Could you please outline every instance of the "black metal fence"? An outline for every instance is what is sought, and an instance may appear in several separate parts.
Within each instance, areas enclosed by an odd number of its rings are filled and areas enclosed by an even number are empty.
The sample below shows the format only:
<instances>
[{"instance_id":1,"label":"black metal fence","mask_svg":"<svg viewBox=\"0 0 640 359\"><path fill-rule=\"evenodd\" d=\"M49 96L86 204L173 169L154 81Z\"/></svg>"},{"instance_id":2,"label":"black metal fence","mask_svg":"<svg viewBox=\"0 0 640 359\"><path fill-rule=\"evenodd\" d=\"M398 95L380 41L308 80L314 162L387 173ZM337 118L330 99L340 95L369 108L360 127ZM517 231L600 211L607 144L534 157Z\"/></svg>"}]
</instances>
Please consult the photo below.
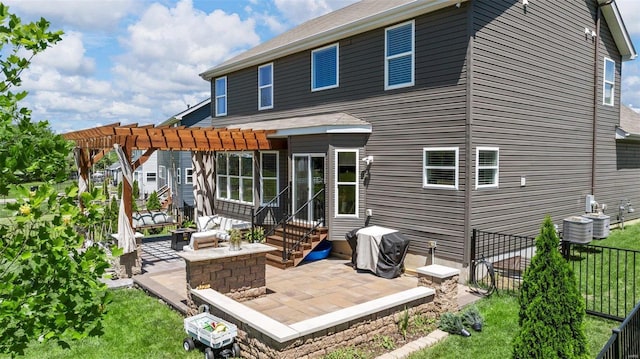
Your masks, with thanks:
<instances>
[{"instance_id":1,"label":"black metal fence","mask_svg":"<svg viewBox=\"0 0 640 359\"><path fill-rule=\"evenodd\" d=\"M638 303L629 315L618 328L614 329L611 337L596 358L601 359L640 358L640 334L640 303Z\"/></svg>"},{"instance_id":2,"label":"black metal fence","mask_svg":"<svg viewBox=\"0 0 640 359\"><path fill-rule=\"evenodd\" d=\"M517 291L520 287L521 278L535 252L535 238L531 237L488 232L475 229L473 231L471 245L471 264L483 258L492 263L496 277L496 289L500 291ZM469 269L474 270L474 266L472 264ZM473 273L470 273L470 278L474 278Z\"/></svg>"},{"instance_id":3,"label":"black metal fence","mask_svg":"<svg viewBox=\"0 0 640 359\"><path fill-rule=\"evenodd\" d=\"M622 321L640 299L640 286L636 283L640 278L640 251L606 247L594 244L582 244L562 242L561 251L573 269L581 292L584 298L587 313L615 320ZM520 287L522 276L535 252L535 238L531 237L487 232L474 229L471 245L471 264L483 257L493 264L496 276L496 287L498 291L517 291ZM470 270L474 270L474 266L470 265Z\"/></svg>"},{"instance_id":4,"label":"black metal fence","mask_svg":"<svg viewBox=\"0 0 640 359\"><path fill-rule=\"evenodd\" d=\"M635 283L640 277L640 251L606 247L594 244L581 244L566 242L562 242L562 248L563 256L567 259L575 274L580 289L585 299L585 305L587 313L615 320L622 321L640 300L640 286Z\"/></svg>"}]
</instances>

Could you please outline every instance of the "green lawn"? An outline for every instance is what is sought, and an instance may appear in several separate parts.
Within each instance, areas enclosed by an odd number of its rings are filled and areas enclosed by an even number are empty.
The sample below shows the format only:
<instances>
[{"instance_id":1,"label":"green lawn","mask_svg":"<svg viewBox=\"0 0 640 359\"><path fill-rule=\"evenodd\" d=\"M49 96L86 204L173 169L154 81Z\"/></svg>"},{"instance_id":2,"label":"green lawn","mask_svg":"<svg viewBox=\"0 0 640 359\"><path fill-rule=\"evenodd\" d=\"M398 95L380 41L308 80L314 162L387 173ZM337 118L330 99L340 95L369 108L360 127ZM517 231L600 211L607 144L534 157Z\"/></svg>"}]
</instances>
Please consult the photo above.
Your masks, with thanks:
<instances>
[{"instance_id":1,"label":"green lawn","mask_svg":"<svg viewBox=\"0 0 640 359\"><path fill-rule=\"evenodd\" d=\"M64 349L52 343L36 344L32 345L25 354L25 358L79 358L88 359L119 358L124 359L169 358L202 358L205 354L197 349L187 354L182 347L182 341L186 336L183 326L183 317L156 299L149 296L137 289L122 289L114 291L114 301L109 304L107 313L104 319L105 333L99 337L87 338L77 342L73 342L70 349Z\"/></svg>"},{"instance_id":2,"label":"green lawn","mask_svg":"<svg viewBox=\"0 0 640 359\"><path fill-rule=\"evenodd\" d=\"M446 358L456 359L461 358L487 359L511 357L511 341L518 329L518 303L516 297L505 295L495 295L476 304L485 318L485 322L482 332L472 332L471 337L467 338L456 335L450 335L447 339L431 348L427 348L410 356L409 359ZM595 357L610 337L612 329L619 326L619 322L606 320L587 315L585 323L591 353L591 357Z\"/></svg>"},{"instance_id":3,"label":"green lawn","mask_svg":"<svg viewBox=\"0 0 640 359\"><path fill-rule=\"evenodd\" d=\"M608 238L601 240L593 240L589 246L572 245L571 255L569 261L576 275L579 287L582 292L587 294L586 301L586 309L606 313L623 318L629 313L640 299L640 285L636 285L640 277L640 224L626 225L624 230L618 229L612 230Z\"/></svg>"}]
</instances>

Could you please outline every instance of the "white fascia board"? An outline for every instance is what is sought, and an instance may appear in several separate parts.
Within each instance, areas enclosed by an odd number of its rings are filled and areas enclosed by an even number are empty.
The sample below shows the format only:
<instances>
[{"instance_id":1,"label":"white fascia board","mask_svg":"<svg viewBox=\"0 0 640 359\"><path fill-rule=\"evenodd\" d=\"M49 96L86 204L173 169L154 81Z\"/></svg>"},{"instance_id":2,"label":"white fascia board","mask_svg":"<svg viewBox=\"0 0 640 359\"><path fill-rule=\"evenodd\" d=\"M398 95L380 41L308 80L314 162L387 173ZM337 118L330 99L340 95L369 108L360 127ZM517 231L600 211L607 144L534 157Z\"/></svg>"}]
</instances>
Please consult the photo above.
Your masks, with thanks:
<instances>
[{"instance_id":1,"label":"white fascia board","mask_svg":"<svg viewBox=\"0 0 640 359\"><path fill-rule=\"evenodd\" d=\"M603 3L603 0L598 1L602 7L602 13L612 33L612 35L622 57L623 61L633 60L637 57L637 53L631 40L617 5L614 1L610 2L608 1Z\"/></svg>"},{"instance_id":2,"label":"white fascia board","mask_svg":"<svg viewBox=\"0 0 640 359\"><path fill-rule=\"evenodd\" d=\"M209 81L213 78L249 67L261 64L289 55L314 48L362 33L389 25L424 14L428 13L469 0L416 0L415 2L409 3L353 22L345 25L327 30L274 49L261 53L255 55L249 58L223 66L212 68L200 74L204 80Z\"/></svg>"},{"instance_id":3,"label":"white fascia board","mask_svg":"<svg viewBox=\"0 0 640 359\"><path fill-rule=\"evenodd\" d=\"M276 132L268 135L267 138L279 138L291 136L309 135L318 134L351 134L372 133L372 129L371 125L353 125L349 126L320 126L300 128L282 129L276 130Z\"/></svg>"}]
</instances>

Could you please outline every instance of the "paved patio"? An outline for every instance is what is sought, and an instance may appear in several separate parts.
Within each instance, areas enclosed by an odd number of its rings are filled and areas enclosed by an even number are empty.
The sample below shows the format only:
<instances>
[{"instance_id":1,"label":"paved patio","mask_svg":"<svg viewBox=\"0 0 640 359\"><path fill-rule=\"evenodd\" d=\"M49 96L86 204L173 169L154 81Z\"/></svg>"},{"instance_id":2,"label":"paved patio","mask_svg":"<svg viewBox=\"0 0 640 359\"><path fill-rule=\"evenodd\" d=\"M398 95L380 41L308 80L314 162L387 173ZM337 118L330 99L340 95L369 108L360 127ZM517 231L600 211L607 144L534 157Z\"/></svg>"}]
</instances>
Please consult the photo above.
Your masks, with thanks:
<instances>
[{"instance_id":1,"label":"paved patio","mask_svg":"<svg viewBox=\"0 0 640 359\"><path fill-rule=\"evenodd\" d=\"M290 324L416 287L417 277L406 275L393 279L381 278L367 271L355 271L348 260L331 258L324 260L305 263L295 268L284 270L270 266L266 267L266 282L268 294L262 297L242 303L284 324ZM170 248L170 239L164 238L144 239L142 248L143 274L134 277L134 282L141 287L166 301L170 305L184 314L188 310L185 265L185 261ZM458 305L463 306L477 299L465 286L459 286Z\"/></svg>"}]
</instances>

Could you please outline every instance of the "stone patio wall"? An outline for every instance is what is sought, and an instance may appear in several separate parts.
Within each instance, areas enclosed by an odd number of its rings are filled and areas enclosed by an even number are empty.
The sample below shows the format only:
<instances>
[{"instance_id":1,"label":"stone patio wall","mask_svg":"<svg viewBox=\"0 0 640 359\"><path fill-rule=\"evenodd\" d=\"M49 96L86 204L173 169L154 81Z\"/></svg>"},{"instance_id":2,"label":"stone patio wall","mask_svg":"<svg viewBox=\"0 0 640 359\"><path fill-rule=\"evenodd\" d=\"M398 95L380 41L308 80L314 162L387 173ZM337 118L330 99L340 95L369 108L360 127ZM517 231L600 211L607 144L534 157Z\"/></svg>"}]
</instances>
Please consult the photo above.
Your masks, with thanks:
<instances>
[{"instance_id":1,"label":"stone patio wall","mask_svg":"<svg viewBox=\"0 0 640 359\"><path fill-rule=\"evenodd\" d=\"M238 334L237 341L242 349L242 358L253 359L293 359L320 358L340 348L363 345L373 342L377 337L388 336L398 332L399 328L398 324L404 314L405 307L410 316L422 314L435 318L433 295L401 306L381 311L340 325L307 335L285 343L281 343L265 335L259 331L243 323L235 323L238 327ZM212 308L212 314L232 322L234 318L230 318L223 312Z\"/></svg>"},{"instance_id":2,"label":"stone patio wall","mask_svg":"<svg viewBox=\"0 0 640 359\"><path fill-rule=\"evenodd\" d=\"M206 288L210 288L224 294L237 301L242 301L255 298L266 294L265 271L266 260L263 253L250 254L226 257L194 262L186 261L187 266L186 270L188 287L201 289Z\"/></svg>"}]
</instances>

